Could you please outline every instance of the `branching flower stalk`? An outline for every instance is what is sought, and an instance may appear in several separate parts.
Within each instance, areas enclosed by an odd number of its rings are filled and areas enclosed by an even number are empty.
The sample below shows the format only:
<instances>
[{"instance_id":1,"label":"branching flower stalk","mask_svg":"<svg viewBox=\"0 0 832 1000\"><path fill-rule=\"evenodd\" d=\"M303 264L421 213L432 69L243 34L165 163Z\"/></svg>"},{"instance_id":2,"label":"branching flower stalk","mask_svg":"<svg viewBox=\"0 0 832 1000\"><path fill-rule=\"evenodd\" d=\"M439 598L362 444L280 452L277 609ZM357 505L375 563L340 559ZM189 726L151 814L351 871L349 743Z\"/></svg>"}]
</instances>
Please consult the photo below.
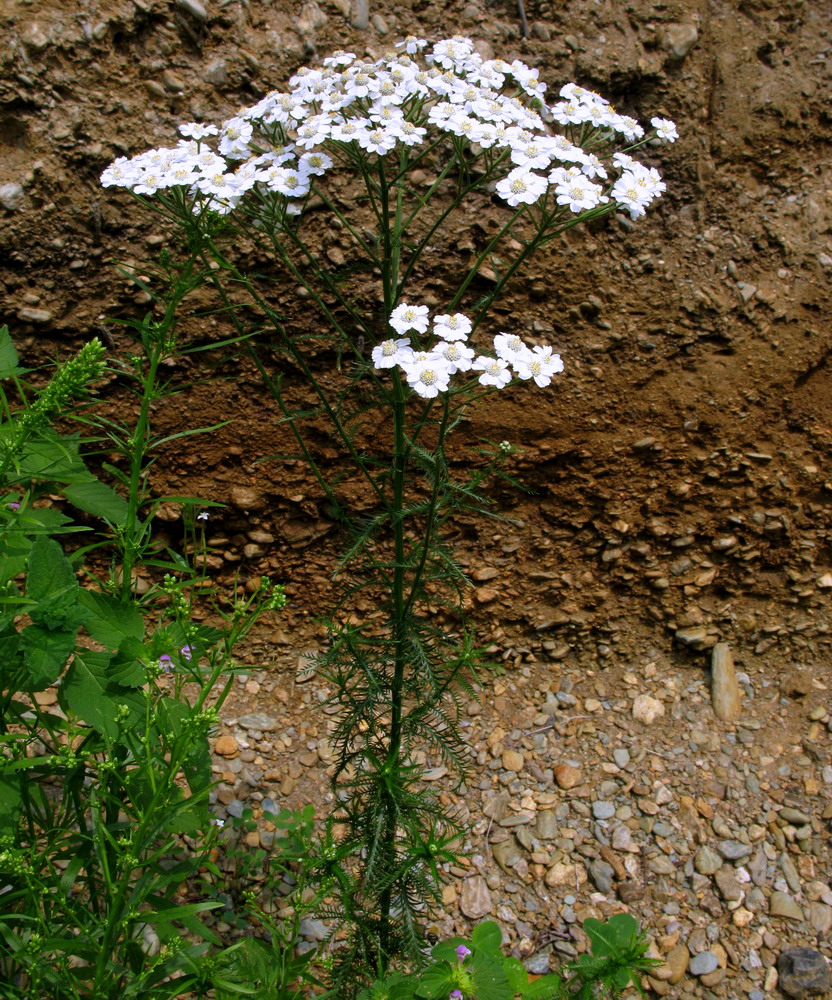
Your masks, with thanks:
<instances>
[{"instance_id":1,"label":"branching flower stalk","mask_svg":"<svg viewBox=\"0 0 832 1000\"><path fill-rule=\"evenodd\" d=\"M461 827L425 790L416 753L431 746L463 775L467 749L457 725L459 690L469 690L478 655L463 615L464 575L446 544L447 526L464 511L482 512L487 502L480 489L512 449L509 444L495 448L486 468L455 478L444 451L449 435L472 404L518 380L546 388L564 366L552 347L500 331L487 348L474 340L494 303L532 255L571 228L622 210L637 219L665 187L657 170L632 158L634 150L677 138L674 123L654 117L649 133L598 95L569 83L549 105L537 72L518 60L482 59L469 39L456 36L433 44L411 36L374 63L342 51L294 74L285 93L276 91L219 125L184 123L179 144L116 160L102 175L103 184L126 187L159 214L203 236L203 251L226 314L242 335L241 299L254 306L290 361L288 371L271 377L261 356L256 359L334 514L354 536L341 563L345 586L328 622L330 638L317 669L334 684L340 712L334 733L336 810L329 818L326 849L316 864L321 886L337 897L329 915L340 916L350 934L333 952L336 982L347 983L387 970L399 956L419 957L418 921L426 905L438 898L441 864L454 858ZM274 281L299 285L327 325L311 335L277 310L270 292ZM461 224L470 228L467 207L483 213L495 199L507 212L465 265L453 242ZM344 450L349 469L364 485L358 502L340 487L343 468L327 469L308 431L321 419ZM418 303L422 269L435 252L443 253L450 273L443 312ZM309 385L317 403L312 410L290 405L283 387L294 371ZM363 593L379 609L358 624L348 615L352 598ZM336 230L347 253L321 255ZM492 288L477 298L474 289L488 267ZM341 379L320 373L334 353ZM338 840L333 833L336 821L348 831Z\"/></svg>"}]
</instances>

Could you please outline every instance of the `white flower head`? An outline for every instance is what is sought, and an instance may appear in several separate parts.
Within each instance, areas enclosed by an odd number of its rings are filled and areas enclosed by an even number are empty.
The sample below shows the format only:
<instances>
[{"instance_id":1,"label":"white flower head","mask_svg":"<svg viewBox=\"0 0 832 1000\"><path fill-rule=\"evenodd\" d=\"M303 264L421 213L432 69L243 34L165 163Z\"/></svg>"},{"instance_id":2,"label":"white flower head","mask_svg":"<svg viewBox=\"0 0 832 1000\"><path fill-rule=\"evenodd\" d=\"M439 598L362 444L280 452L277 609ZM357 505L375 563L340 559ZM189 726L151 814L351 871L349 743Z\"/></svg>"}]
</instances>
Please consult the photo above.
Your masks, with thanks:
<instances>
[{"instance_id":1,"label":"white flower head","mask_svg":"<svg viewBox=\"0 0 832 1000\"><path fill-rule=\"evenodd\" d=\"M666 142L673 142L679 138L675 123L669 120L656 117L651 120L651 124L655 129L658 138Z\"/></svg>"},{"instance_id":2,"label":"white flower head","mask_svg":"<svg viewBox=\"0 0 832 1000\"><path fill-rule=\"evenodd\" d=\"M548 346L535 346L532 350L514 363L514 369L519 378L526 380L532 379L539 387L544 387L550 384L553 375L562 371L564 367L560 355L552 353L552 348Z\"/></svg>"},{"instance_id":3,"label":"white flower head","mask_svg":"<svg viewBox=\"0 0 832 1000\"><path fill-rule=\"evenodd\" d=\"M410 347L410 338L391 338L380 343L372 350L372 357L375 367L379 369L391 368L397 365L403 365L411 360L413 356L413 352Z\"/></svg>"},{"instance_id":4,"label":"white flower head","mask_svg":"<svg viewBox=\"0 0 832 1000\"><path fill-rule=\"evenodd\" d=\"M437 354L432 352L427 354L423 353L415 356L415 359L405 365L403 369L408 383L419 395L425 398L435 398L439 393L447 390L451 373L449 365L446 360Z\"/></svg>"},{"instance_id":5,"label":"white flower head","mask_svg":"<svg viewBox=\"0 0 832 1000\"><path fill-rule=\"evenodd\" d=\"M505 333L500 333L494 336L494 350L498 357L508 362L513 363L519 359L529 354L530 349L519 336Z\"/></svg>"},{"instance_id":6,"label":"white flower head","mask_svg":"<svg viewBox=\"0 0 832 1000\"><path fill-rule=\"evenodd\" d=\"M496 191L512 208L522 203L531 204L537 201L545 191L547 186L547 179L522 167L518 167L512 171L496 185Z\"/></svg>"},{"instance_id":7,"label":"white flower head","mask_svg":"<svg viewBox=\"0 0 832 1000\"><path fill-rule=\"evenodd\" d=\"M436 316L434 322L433 331L436 336L446 341L465 341L472 328L472 322L462 313L456 313L452 315L445 314Z\"/></svg>"},{"instance_id":8,"label":"white flower head","mask_svg":"<svg viewBox=\"0 0 832 1000\"><path fill-rule=\"evenodd\" d=\"M179 125L178 130L182 136L193 139L198 141L212 135L218 135L219 131L218 127L214 125L193 122L189 123L184 123Z\"/></svg>"},{"instance_id":9,"label":"white flower head","mask_svg":"<svg viewBox=\"0 0 832 1000\"><path fill-rule=\"evenodd\" d=\"M491 358L480 354L471 365L474 370L483 372L479 377L480 384L494 386L498 388L503 388L511 381L512 375L508 362L501 358Z\"/></svg>"},{"instance_id":10,"label":"white flower head","mask_svg":"<svg viewBox=\"0 0 832 1000\"><path fill-rule=\"evenodd\" d=\"M402 303L393 310L390 317L389 325L400 334L404 334L412 330L423 335L427 330L429 321L427 306L412 305L407 303Z\"/></svg>"}]
</instances>

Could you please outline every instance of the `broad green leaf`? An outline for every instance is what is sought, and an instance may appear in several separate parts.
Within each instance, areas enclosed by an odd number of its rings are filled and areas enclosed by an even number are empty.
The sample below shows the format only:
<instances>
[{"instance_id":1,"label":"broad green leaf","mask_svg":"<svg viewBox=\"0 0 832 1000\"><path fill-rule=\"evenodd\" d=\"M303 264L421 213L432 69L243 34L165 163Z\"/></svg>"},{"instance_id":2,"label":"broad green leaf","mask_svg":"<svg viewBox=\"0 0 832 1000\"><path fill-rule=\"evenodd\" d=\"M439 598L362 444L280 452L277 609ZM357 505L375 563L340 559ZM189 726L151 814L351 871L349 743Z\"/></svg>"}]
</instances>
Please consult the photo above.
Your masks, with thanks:
<instances>
[{"instance_id":1,"label":"broad green leaf","mask_svg":"<svg viewBox=\"0 0 832 1000\"><path fill-rule=\"evenodd\" d=\"M123 602L109 595L82 589L77 600L90 612L84 626L90 636L105 645L118 649L125 638L130 638L141 641L144 636L144 620L138 609L130 602Z\"/></svg>"},{"instance_id":2,"label":"broad green leaf","mask_svg":"<svg viewBox=\"0 0 832 1000\"><path fill-rule=\"evenodd\" d=\"M479 1000L512 1000L514 993L511 989L508 977L504 969L501 955L484 954L480 951L476 951L471 960L472 977L476 995Z\"/></svg>"},{"instance_id":3,"label":"broad green leaf","mask_svg":"<svg viewBox=\"0 0 832 1000\"><path fill-rule=\"evenodd\" d=\"M419 983L414 991L416 996L427 998L427 1000L434 1000L445 999L455 987L454 973L449 963L444 961L427 969L421 976Z\"/></svg>"},{"instance_id":4,"label":"broad green leaf","mask_svg":"<svg viewBox=\"0 0 832 1000\"><path fill-rule=\"evenodd\" d=\"M20 775L0 773L0 841L7 838L13 839L16 833L17 820L22 800Z\"/></svg>"},{"instance_id":5,"label":"broad green leaf","mask_svg":"<svg viewBox=\"0 0 832 1000\"><path fill-rule=\"evenodd\" d=\"M22 689L29 691L41 691L59 678L75 646L76 636L76 629L49 629L33 624L23 629L21 633L21 646L27 671L27 675L21 685Z\"/></svg>"},{"instance_id":6,"label":"broad green leaf","mask_svg":"<svg viewBox=\"0 0 832 1000\"><path fill-rule=\"evenodd\" d=\"M144 720L146 698L142 693L113 684L108 675L108 668L112 654L84 650L77 652L59 690L59 695L62 705L72 711L83 721L111 739L117 739L119 730L117 721L121 706L126 706L128 710L124 723L125 728L136 728Z\"/></svg>"},{"instance_id":7,"label":"broad green leaf","mask_svg":"<svg viewBox=\"0 0 832 1000\"><path fill-rule=\"evenodd\" d=\"M128 636L122 641L116 654L111 661L108 673L111 681L120 685L128 687L141 687L147 680L147 670L145 663L149 656L147 649L141 641L133 637Z\"/></svg>"},{"instance_id":8,"label":"broad green leaf","mask_svg":"<svg viewBox=\"0 0 832 1000\"><path fill-rule=\"evenodd\" d=\"M95 478L91 477L89 481L73 483L64 487L64 493L67 499L77 508L116 525L123 525L127 519L128 507L126 501L110 487Z\"/></svg>"},{"instance_id":9,"label":"broad green leaf","mask_svg":"<svg viewBox=\"0 0 832 1000\"><path fill-rule=\"evenodd\" d=\"M528 984L528 973L526 969L520 961L512 956L508 956L503 958L503 968L507 977L512 995L521 992Z\"/></svg>"},{"instance_id":10,"label":"broad green leaf","mask_svg":"<svg viewBox=\"0 0 832 1000\"><path fill-rule=\"evenodd\" d=\"M0 379L9 377L20 374L19 363L19 357L12 341L9 331L8 326L4 325L0 330Z\"/></svg>"},{"instance_id":11,"label":"broad green leaf","mask_svg":"<svg viewBox=\"0 0 832 1000\"><path fill-rule=\"evenodd\" d=\"M80 589L74 572L60 545L53 539L42 536L36 539L32 546L29 557L26 590L27 597L36 604L28 611L32 621L48 629L69 629L77 627L85 616L77 601Z\"/></svg>"},{"instance_id":12,"label":"broad green leaf","mask_svg":"<svg viewBox=\"0 0 832 1000\"><path fill-rule=\"evenodd\" d=\"M472 936L472 942L474 949L480 952L484 952L490 954L495 954L499 953L502 940L502 934L498 925L492 921L487 921L478 925L473 929Z\"/></svg>"},{"instance_id":13,"label":"broad green leaf","mask_svg":"<svg viewBox=\"0 0 832 1000\"><path fill-rule=\"evenodd\" d=\"M457 961L456 948L461 945L471 949L471 940L460 937L454 937L437 943L432 949L431 953L434 958L439 959L443 959L453 963Z\"/></svg>"},{"instance_id":14,"label":"broad green leaf","mask_svg":"<svg viewBox=\"0 0 832 1000\"><path fill-rule=\"evenodd\" d=\"M605 922L590 917L584 921L583 928L590 939L592 955L596 957L602 957L610 955L617 955L631 947L638 935L638 922L629 914L620 913L615 915Z\"/></svg>"},{"instance_id":15,"label":"broad green leaf","mask_svg":"<svg viewBox=\"0 0 832 1000\"><path fill-rule=\"evenodd\" d=\"M521 994L524 1000L548 1000L553 997L558 997L563 995L563 981L558 975L545 975L523 987Z\"/></svg>"}]
</instances>

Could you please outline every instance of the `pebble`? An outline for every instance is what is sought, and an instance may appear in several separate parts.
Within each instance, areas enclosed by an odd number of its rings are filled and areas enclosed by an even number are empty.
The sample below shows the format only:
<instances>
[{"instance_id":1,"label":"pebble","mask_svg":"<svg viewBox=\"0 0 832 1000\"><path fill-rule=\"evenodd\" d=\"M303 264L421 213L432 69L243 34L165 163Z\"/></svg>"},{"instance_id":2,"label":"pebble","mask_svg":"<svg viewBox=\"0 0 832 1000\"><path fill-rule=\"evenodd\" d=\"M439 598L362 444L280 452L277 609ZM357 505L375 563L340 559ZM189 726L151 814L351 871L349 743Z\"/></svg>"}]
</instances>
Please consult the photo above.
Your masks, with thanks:
<instances>
[{"instance_id":1,"label":"pebble","mask_svg":"<svg viewBox=\"0 0 832 1000\"><path fill-rule=\"evenodd\" d=\"M518 773L522 771L524 766L525 760L523 752L514 750L505 750L502 755L502 764L503 768L514 773Z\"/></svg>"},{"instance_id":2,"label":"pebble","mask_svg":"<svg viewBox=\"0 0 832 1000\"><path fill-rule=\"evenodd\" d=\"M804 915L802 909L788 893L780 890L775 890L772 894L769 903L769 911L771 916L800 921L804 921Z\"/></svg>"},{"instance_id":3,"label":"pebble","mask_svg":"<svg viewBox=\"0 0 832 1000\"><path fill-rule=\"evenodd\" d=\"M692 23L671 23L666 25L660 35L660 42L671 58L677 61L683 60L687 55L698 39L698 30Z\"/></svg>"},{"instance_id":4,"label":"pebble","mask_svg":"<svg viewBox=\"0 0 832 1000\"><path fill-rule=\"evenodd\" d=\"M614 870L612 866L604 861L600 860L594 860L588 864L588 871L592 880L600 892L606 895L610 893L612 889Z\"/></svg>"},{"instance_id":5,"label":"pebble","mask_svg":"<svg viewBox=\"0 0 832 1000\"><path fill-rule=\"evenodd\" d=\"M485 879L481 876L476 875L463 880L459 898L459 908L462 914L472 920L478 920L490 913L493 905L492 896Z\"/></svg>"},{"instance_id":6,"label":"pebble","mask_svg":"<svg viewBox=\"0 0 832 1000\"><path fill-rule=\"evenodd\" d=\"M15 183L7 183L0 185L0 205L9 212L14 212L21 208L23 203L25 192L22 185Z\"/></svg>"},{"instance_id":7,"label":"pebble","mask_svg":"<svg viewBox=\"0 0 832 1000\"><path fill-rule=\"evenodd\" d=\"M236 739L231 734L223 734L217 738L214 744L214 752L223 757L236 757L239 753L239 746Z\"/></svg>"},{"instance_id":8,"label":"pebble","mask_svg":"<svg viewBox=\"0 0 832 1000\"><path fill-rule=\"evenodd\" d=\"M46 309L31 307L23 307L18 310L16 315L21 322L30 323L36 325L41 325L48 324L55 317L52 311Z\"/></svg>"},{"instance_id":9,"label":"pebble","mask_svg":"<svg viewBox=\"0 0 832 1000\"><path fill-rule=\"evenodd\" d=\"M615 814L616 808L614 804L615 803L599 800L592 803L592 812L595 819L604 820L612 818Z\"/></svg>"},{"instance_id":10,"label":"pebble","mask_svg":"<svg viewBox=\"0 0 832 1000\"><path fill-rule=\"evenodd\" d=\"M783 950L777 960L778 984L783 992L797 1000L803 1000L808 997L821 995L832 988L832 975L829 964L824 956L814 948L806 947L794 947Z\"/></svg>"},{"instance_id":11,"label":"pebble","mask_svg":"<svg viewBox=\"0 0 832 1000\"><path fill-rule=\"evenodd\" d=\"M656 718L665 715L665 708L662 702L649 695L643 694L638 696L633 700L632 713L634 719L647 725L651 724Z\"/></svg>"},{"instance_id":12,"label":"pebble","mask_svg":"<svg viewBox=\"0 0 832 1000\"><path fill-rule=\"evenodd\" d=\"M556 765L553 771L555 780L560 788L566 790L570 789L578 785L582 780L582 773L579 769L567 763Z\"/></svg>"},{"instance_id":13,"label":"pebble","mask_svg":"<svg viewBox=\"0 0 832 1000\"><path fill-rule=\"evenodd\" d=\"M175 0L176 6L185 11L199 21L204 22L208 21L208 13L200 0Z\"/></svg>"},{"instance_id":14,"label":"pebble","mask_svg":"<svg viewBox=\"0 0 832 1000\"><path fill-rule=\"evenodd\" d=\"M713 951L707 950L698 953L691 958L688 967L691 974L698 976L706 975L715 971L719 965L719 961L717 956Z\"/></svg>"},{"instance_id":15,"label":"pebble","mask_svg":"<svg viewBox=\"0 0 832 1000\"><path fill-rule=\"evenodd\" d=\"M711 695L713 708L717 718L723 721L734 721L739 717L741 708L740 693L730 646L726 643L718 643L713 647L711 670Z\"/></svg>"},{"instance_id":16,"label":"pebble","mask_svg":"<svg viewBox=\"0 0 832 1000\"><path fill-rule=\"evenodd\" d=\"M278 729L278 723L276 719L263 713L251 713L240 716L237 721L239 725L247 729L263 732L272 731Z\"/></svg>"},{"instance_id":17,"label":"pebble","mask_svg":"<svg viewBox=\"0 0 832 1000\"><path fill-rule=\"evenodd\" d=\"M702 845L697 851L694 857L694 868L699 874L709 875L714 873L721 868L723 863L722 858L707 845Z\"/></svg>"},{"instance_id":18,"label":"pebble","mask_svg":"<svg viewBox=\"0 0 832 1000\"><path fill-rule=\"evenodd\" d=\"M749 856L752 852L751 846L734 840L722 840L717 845L717 849L719 853L725 860L734 861L741 860Z\"/></svg>"}]
</instances>

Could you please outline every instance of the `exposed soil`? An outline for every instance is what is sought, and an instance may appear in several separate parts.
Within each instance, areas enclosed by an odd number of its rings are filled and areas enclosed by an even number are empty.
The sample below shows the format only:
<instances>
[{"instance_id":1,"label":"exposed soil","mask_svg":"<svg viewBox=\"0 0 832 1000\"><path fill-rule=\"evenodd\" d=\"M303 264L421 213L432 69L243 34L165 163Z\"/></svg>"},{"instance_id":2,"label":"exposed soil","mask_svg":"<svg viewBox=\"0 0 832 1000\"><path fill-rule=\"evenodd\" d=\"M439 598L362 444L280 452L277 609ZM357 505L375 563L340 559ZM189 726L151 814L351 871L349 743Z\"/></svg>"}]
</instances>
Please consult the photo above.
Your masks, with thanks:
<instances>
[{"instance_id":1,"label":"exposed soil","mask_svg":"<svg viewBox=\"0 0 832 1000\"><path fill-rule=\"evenodd\" d=\"M443 933L476 914L459 900L476 875L494 891L491 909L525 957L559 927L572 948L570 907L629 907L656 935L663 954L685 941L692 954L715 948L722 972L683 977L667 995L737 996L775 985L769 970L781 945L806 942L830 955L829 824L832 794L829 733L832 452L832 231L829 87L832 65L829 4L798 2L525 2L531 37L525 39L514 2L372 2L368 28L355 27L349 0L299 4L254 0L126 0L118 3L0 0L3 36L0 76L0 303L25 361L34 363L104 331L115 352L128 343L108 318L140 314L147 301L113 269L111 259L138 265L164 240L125 194L98 186L98 174L113 158L170 142L182 120L218 121L286 80L296 68L341 47L376 56L403 35L470 34L492 54L536 64L551 88L576 79L643 121L658 113L678 122L681 139L655 152L668 193L638 225L617 218L548 247L519 275L491 319L516 333L529 330L558 346L567 370L550 392L507 391L473 416L453 446L455 462L481 441L509 439L522 449L509 468L529 490L494 489L498 508L513 521L459 523L457 552L476 582L470 602L479 637L505 665L506 675L488 680L485 710L469 705L470 738L479 762L468 799L479 861L448 891ZM166 402L154 419L172 429L235 421L213 436L171 446L154 472L157 492L196 495L228 505L209 522L218 580L269 575L285 580L293 603L275 631L265 630L244 653L253 673L226 714L254 783L220 763L222 803L268 795L294 804L322 798L317 774L327 758L318 681L295 685L299 659L320 640L315 620L325 609L339 538L301 462L259 461L290 449L254 370L239 360L225 363L224 379ZM620 857L641 859L606 892L584 881L605 834L590 808L557 818L580 837L525 842L517 830L539 826L540 812L599 799L615 801L618 820L639 835ZM756 909L691 865L698 846L742 836L758 852L769 843ZM707 672L715 643L729 643L746 693L739 726L719 722L711 712ZM666 712L648 724L632 717L632 701L640 693L658 698ZM423 301L443 303L445 260L424 276ZM272 717L274 733L234 725L232 715L255 711ZM803 906L803 918L776 915L771 896L782 890ZM300 333L311 323L286 288L280 300ZM577 768L580 778L566 792L556 772L558 763ZM493 857L508 840L520 853L513 863ZM227 332L219 321L194 335L218 340ZM783 808L806 813L809 823L780 819ZM550 872L560 864L572 864L565 887ZM678 830L656 836L646 816ZM319 454L334 463L338 451L322 439ZM620 766L609 754L622 744L631 758ZM503 789L502 812L483 808ZM159 530L176 533L176 511ZM459 232L458 262L470 251Z\"/></svg>"}]
</instances>

